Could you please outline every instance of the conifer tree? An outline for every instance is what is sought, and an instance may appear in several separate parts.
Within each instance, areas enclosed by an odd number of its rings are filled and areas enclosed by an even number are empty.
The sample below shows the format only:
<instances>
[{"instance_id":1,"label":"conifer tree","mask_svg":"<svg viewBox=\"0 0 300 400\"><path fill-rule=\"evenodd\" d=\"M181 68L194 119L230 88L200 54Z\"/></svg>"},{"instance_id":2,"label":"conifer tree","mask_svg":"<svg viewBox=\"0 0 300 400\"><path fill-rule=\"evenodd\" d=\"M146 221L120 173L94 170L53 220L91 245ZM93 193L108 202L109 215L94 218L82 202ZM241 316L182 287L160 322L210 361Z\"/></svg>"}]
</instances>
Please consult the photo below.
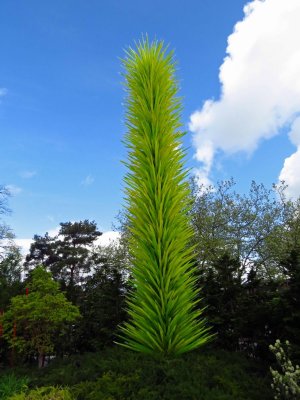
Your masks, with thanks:
<instances>
[{"instance_id":1,"label":"conifer tree","mask_svg":"<svg viewBox=\"0 0 300 400\"><path fill-rule=\"evenodd\" d=\"M137 44L137 50L129 49L123 62L125 69L125 82L127 94L126 104L127 108L126 125L128 129L124 143L129 150L128 159L124 164L130 169L124 179L127 184L125 191L127 204L126 211L130 224L129 250L132 257L132 289L127 300L129 319L121 328L122 345L133 350L159 356L175 356L194 349L205 343L211 337L201 316L203 310L198 305L199 300L193 261L193 248L188 246L193 233L187 212L191 209L187 172L183 168L183 159L186 153L180 148L182 138L185 134L181 129L180 117L181 105L180 100L177 96L178 86L175 76L175 63L173 59L173 52L168 52L162 41L150 43L147 37Z\"/></svg>"}]
</instances>

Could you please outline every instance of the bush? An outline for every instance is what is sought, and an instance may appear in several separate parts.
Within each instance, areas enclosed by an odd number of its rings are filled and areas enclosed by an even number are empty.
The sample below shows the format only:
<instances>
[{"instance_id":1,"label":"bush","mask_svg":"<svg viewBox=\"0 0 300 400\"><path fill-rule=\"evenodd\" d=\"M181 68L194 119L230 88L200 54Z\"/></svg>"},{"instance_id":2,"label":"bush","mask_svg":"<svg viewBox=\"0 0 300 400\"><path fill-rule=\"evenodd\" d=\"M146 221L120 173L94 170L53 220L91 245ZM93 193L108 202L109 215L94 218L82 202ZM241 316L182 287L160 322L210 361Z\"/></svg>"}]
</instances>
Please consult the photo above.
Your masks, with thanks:
<instances>
[{"instance_id":1,"label":"bush","mask_svg":"<svg viewBox=\"0 0 300 400\"><path fill-rule=\"evenodd\" d=\"M187 400L269 400L273 398L270 386L270 378L255 362L248 359L239 354L220 351L201 350L188 353L178 358L162 361L158 361L144 355L132 352L115 346L99 353L88 353L81 356L74 356L67 360L57 360L44 369L39 371L34 381L34 385L68 385L75 399L80 400Z\"/></svg>"},{"instance_id":2,"label":"bush","mask_svg":"<svg viewBox=\"0 0 300 400\"><path fill-rule=\"evenodd\" d=\"M102 377L98 378L95 382L87 382L76 385L72 388L72 392L74 396L77 400L103 400L126 399L131 399L134 392L138 387L140 379L139 375L133 373L125 375L116 374L110 371L111 372L104 373Z\"/></svg>"},{"instance_id":3,"label":"bush","mask_svg":"<svg viewBox=\"0 0 300 400\"><path fill-rule=\"evenodd\" d=\"M34 390L31 390L25 393L24 392L22 393L16 394L8 399L9 400L74 400L70 392L67 388L46 387L42 387Z\"/></svg>"},{"instance_id":4,"label":"bush","mask_svg":"<svg viewBox=\"0 0 300 400\"><path fill-rule=\"evenodd\" d=\"M284 400L293 400L300 399L300 369L298 365L294 367L292 363L289 358L289 342L287 341L285 342L286 350L284 350L279 339L276 341L274 346L270 345L269 347L272 352L275 356L278 364L280 365L281 372L276 371L271 368L270 369L273 379L272 388L274 391L274 399L277 400L283 399Z\"/></svg>"},{"instance_id":5,"label":"bush","mask_svg":"<svg viewBox=\"0 0 300 400\"><path fill-rule=\"evenodd\" d=\"M5 400L9 398L11 396L15 394L23 391L27 389L27 385L29 381L27 377L17 377L16 375L12 374L5 374L0 377L0 398L1 400Z\"/></svg>"},{"instance_id":6,"label":"bush","mask_svg":"<svg viewBox=\"0 0 300 400\"><path fill-rule=\"evenodd\" d=\"M271 377L268 368L263 369L262 364L249 359L238 353L217 350L210 347L184 354L181 357L159 361L145 355L137 353L118 347L111 347L97 353L86 353L82 355L74 355L69 358L53 360L47 367L40 369L16 369L15 373L30 376L30 391L26 391L18 397L13 397L12 400L58 399L95 400L255 400L272 400Z\"/></svg>"}]
</instances>

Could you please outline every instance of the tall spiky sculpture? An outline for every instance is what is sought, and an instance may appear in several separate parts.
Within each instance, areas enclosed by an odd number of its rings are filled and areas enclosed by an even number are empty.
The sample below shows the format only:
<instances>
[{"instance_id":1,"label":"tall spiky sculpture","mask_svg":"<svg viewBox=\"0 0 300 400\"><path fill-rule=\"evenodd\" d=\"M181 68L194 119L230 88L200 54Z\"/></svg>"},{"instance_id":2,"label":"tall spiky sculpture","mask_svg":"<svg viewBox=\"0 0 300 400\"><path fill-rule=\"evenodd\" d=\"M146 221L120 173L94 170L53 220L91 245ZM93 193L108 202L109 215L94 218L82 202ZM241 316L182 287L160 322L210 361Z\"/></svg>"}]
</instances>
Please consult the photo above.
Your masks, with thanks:
<instances>
[{"instance_id":1,"label":"tall spiky sculpture","mask_svg":"<svg viewBox=\"0 0 300 400\"><path fill-rule=\"evenodd\" d=\"M127 201L126 214L129 221L130 238L129 250L132 257L132 282L134 289L130 292L127 301L130 320L121 327L122 345L133 350L159 356L174 356L194 349L205 343L210 337L203 320L198 320L203 310L195 310L195 306L198 302L198 291L195 287L194 269L192 265L193 249L188 245L192 232L187 213L190 208L188 183L184 180L188 175L183 170L182 160L186 153L180 148L180 139L186 134L181 131L180 115L181 107L180 100L176 96L178 89L174 75L175 65L172 52L168 53L163 43L155 41L150 45L147 37L139 42L135 51L131 48L126 52L127 56L123 63L125 67L125 81L127 93L126 104L127 108L126 123L128 130L124 143L129 150L129 163L124 163L131 171L125 176Z\"/></svg>"}]
</instances>

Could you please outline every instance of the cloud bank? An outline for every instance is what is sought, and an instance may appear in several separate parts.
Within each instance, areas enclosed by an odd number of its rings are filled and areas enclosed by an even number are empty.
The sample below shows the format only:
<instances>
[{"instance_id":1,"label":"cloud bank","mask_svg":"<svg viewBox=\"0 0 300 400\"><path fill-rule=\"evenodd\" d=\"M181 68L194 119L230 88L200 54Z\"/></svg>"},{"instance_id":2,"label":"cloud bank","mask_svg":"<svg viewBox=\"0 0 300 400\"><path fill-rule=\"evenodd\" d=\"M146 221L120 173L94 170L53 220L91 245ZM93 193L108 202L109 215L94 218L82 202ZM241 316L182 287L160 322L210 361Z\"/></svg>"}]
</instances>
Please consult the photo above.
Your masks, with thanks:
<instances>
[{"instance_id":1,"label":"cloud bank","mask_svg":"<svg viewBox=\"0 0 300 400\"><path fill-rule=\"evenodd\" d=\"M216 152L221 151L229 155L241 151L251 154L259 145L261 141L271 138L278 134L283 127L290 127L289 137L296 148L296 152L286 159L278 178L284 180L289 186L289 196L300 196L300 180L296 174L300 169L300 123L298 117L300 113L300 48L299 44L300 30L300 0L255 0L244 6L244 19L236 24L233 32L228 38L227 54L220 68L219 77L221 88L220 100L206 100L201 110L194 112L190 118L189 128L193 133L193 144L196 149L195 158L203 164L197 173L199 181L203 183L209 182L209 177Z\"/></svg>"},{"instance_id":2,"label":"cloud bank","mask_svg":"<svg viewBox=\"0 0 300 400\"><path fill-rule=\"evenodd\" d=\"M96 240L95 244L98 245L105 247L108 246L113 243L117 245L119 244L119 240L121 236L120 232L114 231L106 231ZM19 238L21 239L14 239L15 244L20 247L22 255L25 256L29 253L30 247L34 240L25 238L23 239ZM60 226L57 227L49 231L48 233L50 237L54 237L58 235L60 228Z\"/></svg>"},{"instance_id":3,"label":"cloud bank","mask_svg":"<svg viewBox=\"0 0 300 400\"><path fill-rule=\"evenodd\" d=\"M114 231L105 231L107 232L103 232L103 234L96 240L95 244L97 245L104 246L104 247L109 245L113 243L117 245L118 245L121 236L120 232Z\"/></svg>"}]
</instances>

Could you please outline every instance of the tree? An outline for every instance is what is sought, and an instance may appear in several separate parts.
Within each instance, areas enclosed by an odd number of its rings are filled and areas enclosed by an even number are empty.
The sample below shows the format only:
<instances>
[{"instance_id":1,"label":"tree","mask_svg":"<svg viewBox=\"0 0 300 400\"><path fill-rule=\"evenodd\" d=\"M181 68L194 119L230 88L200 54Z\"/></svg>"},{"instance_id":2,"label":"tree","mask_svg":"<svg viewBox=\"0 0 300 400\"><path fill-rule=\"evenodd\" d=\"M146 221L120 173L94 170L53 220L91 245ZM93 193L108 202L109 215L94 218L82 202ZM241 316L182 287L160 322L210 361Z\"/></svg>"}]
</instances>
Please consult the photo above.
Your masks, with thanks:
<instances>
[{"instance_id":1,"label":"tree","mask_svg":"<svg viewBox=\"0 0 300 400\"><path fill-rule=\"evenodd\" d=\"M9 304L10 298L18 294L22 286L21 279L22 265L21 267L22 256L18 247L12 246L7 253L5 257L0 263L0 311L6 309Z\"/></svg>"},{"instance_id":2,"label":"tree","mask_svg":"<svg viewBox=\"0 0 300 400\"><path fill-rule=\"evenodd\" d=\"M30 253L26 258L25 266L29 269L32 265L41 264L51 271L55 280L59 281L64 289L66 290L68 299L73 302L77 302L78 298L79 285L85 280L85 274L89 273L94 262L91 256L91 247L96 239L103 234L97 228L97 224L93 221L83 220L85 221L60 223L61 227L57 236L52 238L47 234L43 237L37 235L34 238L35 240L30 249Z\"/></svg>"},{"instance_id":3,"label":"tree","mask_svg":"<svg viewBox=\"0 0 300 400\"><path fill-rule=\"evenodd\" d=\"M199 266L205 274L206 265L217 260L226 252L230 252L231 256L240 259L239 277L246 275L248 267L255 266L259 275L265 275L271 271L274 266L272 252L267 250L266 243L268 242L273 244L281 240L281 234L279 230L286 218L281 201L276 199L275 192L253 182L247 195L240 195L234 191L235 182L232 180L220 182L214 187L205 187L196 185L196 178L190 180L193 207L190 213L193 225L194 233L192 244L196 245L196 254L199 262ZM278 186L277 190L282 192L283 188Z\"/></svg>"},{"instance_id":4,"label":"tree","mask_svg":"<svg viewBox=\"0 0 300 400\"><path fill-rule=\"evenodd\" d=\"M286 186L282 183L270 190L253 182L248 193L244 195L237 194L234 190L235 184L233 180L218 183L215 187L205 188L196 186L195 178L190 180L192 206L190 213L194 230L191 244L196 246L195 255L199 278L198 286L203 287L202 292L204 303L207 307L204 314L212 324L213 330L218 333L216 344L223 348L238 348L252 356L266 360L269 356L268 346L278 338L283 339L289 338L293 345L293 351L296 358L300 360L299 331L299 287L297 275L297 249L300 245L300 200L293 201L285 199ZM119 219L124 247L128 247L131 223L125 215L120 215ZM224 278L235 264L234 280L230 282ZM234 292L230 300L231 305L228 311L228 302L225 297L229 290ZM224 254L229 257L230 265L224 258ZM132 264L129 257L128 265ZM235 285L230 288L231 283Z\"/></svg>"},{"instance_id":5,"label":"tree","mask_svg":"<svg viewBox=\"0 0 300 400\"><path fill-rule=\"evenodd\" d=\"M75 283L80 282L80 275L83 273L89 273L91 264L88 258L89 250L86 246L91 246L94 242L102 233L98 231L96 223L93 221L83 220L85 221L61 223L61 227L58 236L58 240L55 241L54 252L58 255L59 259L51 268L54 275L61 275L68 283L72 287Z\"/></svg>"},{"instance_id":6,"label":"tree","mask_svg":"<svg viewBox=\"0 0 300 400\"><path fill-rule=\"evenodd\" d=\"M87 351L96 351L108 345L112 345L116 337L117 329L118 325L126 320L127 315L124 309L124 303L127 287L128 271L124 264L123 255L123 250L118 244L112 243L107 246L93 246L91 253L91 257L94 262L92 268L93 274L88 276L82 288L79 305L82 318L74 327L72 334L67 342L72 353L75 350L80 352ZM69 351L64 344L58 344L57 348L64 348L65 353Z\"/></svg>"},{"instance_id":7,"label":"tree","mask_svg":"<svg viewBox=\"0 0 300 400\"><path fill-rule=\"evenodd\" d=\"M280 305L283 311L283 316L281 326L282 329L281 334L281 338L287 338L292 344L293 351L298 361L300 361L300 247L290 250L290 253L281 263L282 268L286 278L284 287L281 291L281 300Z\"/></svg>"},{"instance_id":8,"label":"tree","mask_svg":"<svg viewBox=\"0 0 300 400\"><path fill-rule=\"evenodd\" d=\"M131 290L127 301L130 320L122 326L120 336L124 341L121 345L136 351L157 355L177 355L195 349L207 342L210 337L203 319L199 319L203 309L194 309L199 302L192 260L193 256L192 249L188 244L193 233L187 213L191 206L188 200L189 190L182 162L185 153L180 147L180 140L184 135L180 129L179 115L181 108L180 101L176 96L178 88L174 77L175 67L172 53L167 54L162 42L149 44L148 38L139 44L136 51L130 48L124 61L127 93L127 133L125 143L129 151L129 163L125 163L130 171L125 178L128 208L127 212L130 223L131 234L129 247L133 260L132 283L135 288Z\"/></svg>"},{"instance_id":9,"label":"tree","mask_svg":"<svg viewBox=\"0 0 300 400\"><path fill-rule=\"evenodd\" d=\"M54 254L53 249L53 245L55 238L51 237L47 232L44 236L34 235L33 240L30 246L29 254L27 254L25 259L24 266L27 271L39 265L46 267L48 267L58 260L58 257Z\"/></svg>"},{"instance_id":10,"label":"tree","mask_svg":"<svg viewBox=\"0 0 300 400\"><path fill-rule=\"evenodd\" d=\"M9 190L4 186L0 185L0 260L4 258L6 254L9 250L12 245L12 240L14 236L11 230L8 226L9 225L5 224L1 217L1 215L7 215L10 211L10 210L7 205L10 194Z\"/></svg>"},{"instance_id":11,"label":"tree","mask_svg":"<svg viewBox=\"0 0 300 400\"><path fill-rule=\"evenodd\" d=\"M0 316L6 311L9 305L11 298L21 293L24 284L21 281L21 272L22 266L21 262L22 258L19 247L12 246L8 249L6 249L6 254L3 259L0 259ZM0 360L8 360L9 351L7 343L3 340L2 335L2 326L0 321Z\"/></svg>"},{"instance_id":12,"label":"tree","mask_svg":"<svg viewBox=\"0 0 300 400\"><path fill-rule=\"evenodd\" d=\"M63 293L60 292L58 283L54 282L50 273L46 271L43 267L38 267L31 272L31 281L28 286L29 291L29 295L19 295L11 299L11 304L9 309L1 319L4 327L4 337L12 347L23 353L28 355L33 353L38 355L38 365L42 368L45 355L51 353L54 347L53 343L55 335L60 334L66 325L72 323L80 316L78 308L67 301ZM16 335L11 334L16 328Z\"/></svg>"},{"instance_id":13,"label":"tree","mask_svg":"<svg viewBox=\"0 0 300 400\"><path fill-rule=\"evenodd\" d=\"M285 341L285 349L282 345L279 339L277 339L274 345L269 346L271 352L275 355L277 363L280 367L280 371L274 370L271 366L270 370L273 380L271 386L274 392L274 399L277 400L284 399L289 400L287 399L295 400L300 399L300 370L299 365L294 366L290 359L289 353L290 349L290 345L289 341Z\"/></svg>"},{"instance_id":14,"label":"tree","mask_svg":"<svg viewBox=\"0 0 300 400\"><path fill-rule=\"evenodd\" d=\"M81 309L83 319L80 325L81 337L85 350L92 351L98 350L104 346L111 345L116 338L117 330L118 325L126 320L126 314L124 310L124 304L126 289L126 285L119 266L115 264L110 265L107 261L100 267L98 267L94 274L88 278L85 288ZM82 347L81 343L78 347Z\"/></svg>"},{"instance_id":15,"label":"tree","mask_svg":"<svg viewBox=\"0 0 300 400\"><path fill-rule=\"evenodd\" d=\"M284 280L286 274L284 268L282 268L282 261L288 258L293 250L300 248L300 197L295 200L287 199L285 192L286 186L283 185L278 188L279 201L278 202L281 209L283 217L281 222L269 237L264 241L264 250L268 257L273 260L273 264L276 265L276 271Z\"/></svg>"},{"instance_id":16,"label":"tree","mask_svg":"<svg viewBox=\"0 0 300 400\"><path fill-rule=\"evenodd\" d=\"M207 269L206 274L199 274L199 285L204 288L202 291L204 304L207 306L205 313L212 326L213 331L217 333L217 343L223 348L231 350L238 350L239 328L239 306L242 296L242 284L239 275L240 264L238 259L234 258L226 251L219 259L214 261Z\"/></svg>"}]
</instances>

